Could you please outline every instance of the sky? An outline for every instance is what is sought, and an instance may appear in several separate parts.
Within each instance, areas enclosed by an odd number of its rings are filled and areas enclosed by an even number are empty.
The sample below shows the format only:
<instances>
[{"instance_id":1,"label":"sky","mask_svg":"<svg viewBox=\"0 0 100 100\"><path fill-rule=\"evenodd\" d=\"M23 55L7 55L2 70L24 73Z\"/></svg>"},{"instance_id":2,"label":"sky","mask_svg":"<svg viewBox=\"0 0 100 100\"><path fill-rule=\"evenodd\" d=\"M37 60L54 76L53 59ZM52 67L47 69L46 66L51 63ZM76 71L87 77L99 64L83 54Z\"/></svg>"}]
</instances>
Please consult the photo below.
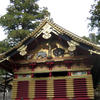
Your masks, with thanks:
<instances>
[{"instance_id":1,"label":"sky","mask_svg":"<svg viewBox=\"0 0 100 100\"><path fill-rule=\"evenodd\" d=\"M91 6L94 2L94 0L40 0L38 3L40 7L47 7L49 12L50 12L51 16L50 14L50 18L52 18L55 23L72 32L75 34L79 35L80 36L88 36L90 32L88 26L89 20L87 20L87 16L88 17L90 16L89 11L91 7ZM10 3L10 0L0 0L0 16L4 15L6 13L6 9ZM0 41L6 38L6 35L3 34L6 32L4 32L2 27L0 27Z\"/></svg>"}]
</instances>

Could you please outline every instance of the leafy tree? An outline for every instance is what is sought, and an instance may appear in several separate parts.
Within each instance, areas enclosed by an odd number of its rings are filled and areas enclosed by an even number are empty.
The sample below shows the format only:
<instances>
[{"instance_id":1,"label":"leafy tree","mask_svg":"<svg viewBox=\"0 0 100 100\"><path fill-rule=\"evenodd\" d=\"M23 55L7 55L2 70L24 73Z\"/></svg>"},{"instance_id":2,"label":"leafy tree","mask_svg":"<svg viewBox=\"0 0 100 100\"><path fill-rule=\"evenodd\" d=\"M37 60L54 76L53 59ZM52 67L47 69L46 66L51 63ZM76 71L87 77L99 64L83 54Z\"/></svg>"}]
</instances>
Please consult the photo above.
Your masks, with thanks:
<instances>
[{"instance_id":1,"label":"leafy tree","mask_svg":"<svg viewBox=\"0 0 100 100\"><path fill-rule=\"evenodd\" d=\"M96 44L98 43L97 36L96 37L95 33L90 33L89 36L90 42L92 42Z\"/></svg>"},{"instance_id":2,"label":"leafy tree","mask_svg":"<svg viewBox=\"0 0 100 100\"><path fill-rule=\"evenodd\" d=\"M43 19L45 15L50 15L50 14L47 10L47 8L43 7L44 8L40 8L38 4L38 0L10 0L10 4L7 9L7 13L4 15L0 17L0 25L4 28L5 32L8 36L7 38L8 40L8 44L9 42L10 46L13 46L28 35L28 34L34 30L39 23L41 19Z\"/></svg>"},{"instance_id":3,"label":"leafy tree","mask_svg":"<svg viewBox=\"0 0 100 100\"><path fill-rule=\"evenodd\" d=\"M91 8L90 12L91 16L89 19L90 21L89 25L91 30L96 29L98 29L98 33L100 30L100 0L95 0L95 4L92 5Z\"/></svg>"},{"instance_id":4,"label":"leafy tree","mask_svg":"<svg viewBox=\"0 0 100 100\"><path fill-rule=\"evenodd\" d=\"M93 43L98 44L99 44L99 39L98 39L96 34L95 33L91 33L90 32L89 37L83 36L82 38Z\"/></svg>"},{"instance_id":5,"label":"leafy tree","mask_svg":"<svg viewBox=\"0 0 100 100\"><path fill-rule=\"evenodd\" d=\"M91 32L93 30L97 30L97 31L96 35L97 33L96 38L97 39L96 42L100 44L99 42L100 38L100 0L95 0L95 2L92 6L90 11L91 17L89 18L90 22L89 25Z\"/></svg>"},{"instance_id":6,"label":"leafy tree","mask_svg":"<svg viewBox=\"0 0 100 100\"><path fill-rule=\"evenodd\" d=\"M88 41L90 41L90 38L89 37L83 36L82 38Z\"/></svg>"},{"instance_id":7,"label":"leafy tree","mask_svg":"<svg viewBox=\"0 0 100 100\"><path fill-rule=\"evenodd\" d=\"M2 53L8 50L10 47L8 43L7 39L6 39L0 42L0 53Z\"/></svg>"}]
</instances>

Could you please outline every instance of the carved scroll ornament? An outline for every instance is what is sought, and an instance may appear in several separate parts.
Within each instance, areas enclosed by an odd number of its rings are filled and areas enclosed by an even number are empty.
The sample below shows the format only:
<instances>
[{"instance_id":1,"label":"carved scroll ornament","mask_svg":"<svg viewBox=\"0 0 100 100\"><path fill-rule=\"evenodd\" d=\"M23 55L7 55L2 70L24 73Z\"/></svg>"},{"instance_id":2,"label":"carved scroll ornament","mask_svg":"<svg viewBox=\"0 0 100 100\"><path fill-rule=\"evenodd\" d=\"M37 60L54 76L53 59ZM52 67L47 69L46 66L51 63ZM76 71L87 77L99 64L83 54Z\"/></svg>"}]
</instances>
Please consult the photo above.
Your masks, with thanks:
<instances>
[{"instance_id":1,"label":"carved scroll ornament","mask_svg":"<svg viewBox=\"0 0 100 100\"><path fill-rule=\"evenodd\" d=\"M27 50L27 46L23 45L19 48L18 49L19 53L22 57L23 56L27 54L26 48Z\"/></svg>"},{"instance_id":2,"label":"carved scroll ornament","mask_svg":"<svg viewBox=\"0 0 100 100\"><path fill-rule=\"evenodd\" d=\"M67 41L68 45L69 45L68 49L69 51L73 51L76 50L76 46L80 44L72 40L71 41Z\"/></svg>"}]
</instances>

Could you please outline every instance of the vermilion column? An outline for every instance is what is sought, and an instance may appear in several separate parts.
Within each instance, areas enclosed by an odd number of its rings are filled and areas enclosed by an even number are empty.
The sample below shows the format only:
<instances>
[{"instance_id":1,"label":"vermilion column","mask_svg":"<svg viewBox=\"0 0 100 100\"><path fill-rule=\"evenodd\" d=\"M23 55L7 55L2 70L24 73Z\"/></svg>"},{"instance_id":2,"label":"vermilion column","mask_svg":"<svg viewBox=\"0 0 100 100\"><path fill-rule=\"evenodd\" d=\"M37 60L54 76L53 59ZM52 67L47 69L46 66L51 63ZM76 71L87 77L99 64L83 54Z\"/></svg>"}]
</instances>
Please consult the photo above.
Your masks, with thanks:
<instances>
[{"instance_id":1,"label":"vermilion column","mask_svg":"<svg viewBox=\"0 0 100 100\"><path fill-rule=\"evenodd\" d=\"M32 66L32 71L34 71L34 67L36 66L36 63L33 63L28 66ZM34 77L34 73L32 73L31 75L32 79Z\"/></svg>"},{"instance_id":2,"label":"vermilion column","mask_svg":"<svg viewBox=\"0 0 100 100\"><path fill-rule=\"evenodd\" d=\"M47 62L46 64L48 65L50 73L49 71L49 77L53 76L52 75L52 71L51 73L52 70L52 67L54 63L55 62Z\"/></svg>"},{"instance_id":3,"label":"vermilion column","mask_svg":"<svg viewBox=\"0 0 100 100\"><path fill-rule=\"evenodd\" d=\"M67 66L68 69L71 69L71 63L72 65L73 61L64 61L64 62ZM69 76L71 76L71 72L69 70L68 75Z\"/></svg>"},{"instance_id":4,"label":"vermilion column","mask_svg":"<svg viewBox=\"0 0 100 100\"><path fill-rule=\"evenodd\" d=\"M69 63L68 65L68 69L71 69L71 67ZM68 75L69 76L71 76L71 72L69 70Z\"/></svg>"},{"instance_id":5,"label":"vermilion column","mask_svg":"<svg viewBox=\"0 0 100 100\"><path fill-rule=\"evenodd\" d=\"M52 72L50 71L52 71L52 67L49 67L49 72L50 70L49 75L50 78L52 76Z\"/></svg>"}]
</instances>

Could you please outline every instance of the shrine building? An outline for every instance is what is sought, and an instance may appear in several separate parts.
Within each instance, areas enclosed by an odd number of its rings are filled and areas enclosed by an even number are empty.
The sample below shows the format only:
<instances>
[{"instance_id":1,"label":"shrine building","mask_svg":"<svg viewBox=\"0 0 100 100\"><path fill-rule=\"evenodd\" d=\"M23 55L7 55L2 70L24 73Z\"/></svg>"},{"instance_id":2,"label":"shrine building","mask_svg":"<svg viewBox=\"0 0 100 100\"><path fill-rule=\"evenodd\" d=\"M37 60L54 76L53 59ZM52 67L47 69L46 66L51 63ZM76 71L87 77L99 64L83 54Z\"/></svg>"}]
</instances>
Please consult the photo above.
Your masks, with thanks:
<instances>
[{"instance_id":1,"label":"shrine building","mask_svg":"<svg viewBox=\"0 0 100 100\"><path fill-rule=\"evenodd\" d=\"M98 59L100 54L100 47L78 36L67 30L56 24L51 20L47 18L45 18L33 32L25 38L19 43L8 51L0 55L0 67L14 74L14 78L12 83L12 100L93 100L94 98L94 88L95 86L94 77L92 77L92 70L94 70L100 65L96 64L98 63ZM95 71L94 71L94 75L96 76ZM98 81L98 78L95 80Z\"/></svg>"}]
</instances>

